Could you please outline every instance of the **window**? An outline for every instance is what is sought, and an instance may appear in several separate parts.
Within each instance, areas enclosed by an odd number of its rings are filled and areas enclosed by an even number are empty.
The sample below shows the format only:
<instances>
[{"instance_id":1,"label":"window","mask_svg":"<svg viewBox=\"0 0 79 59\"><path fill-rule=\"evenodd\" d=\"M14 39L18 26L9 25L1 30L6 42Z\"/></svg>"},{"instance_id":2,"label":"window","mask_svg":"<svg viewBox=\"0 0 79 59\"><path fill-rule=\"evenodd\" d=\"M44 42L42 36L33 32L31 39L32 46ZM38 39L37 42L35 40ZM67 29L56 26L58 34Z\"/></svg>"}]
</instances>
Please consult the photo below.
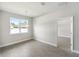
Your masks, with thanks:
<instances>
[{"instance_id":1,"label":"window","mask_svg":"<svg viewBox=\"0 0 79 59\"><path fill-rule=\"evenodd\" d=\"M28 32L28 28L27 30L28 26L28 21L26 20L21 20L20 22L21 28L20 26L21 30L22 33Z\"/></svg>"},{"instance_id":2,"label":"window","mask_svg":"<svg viewBox=\"0 0 79 59\"><path fill-rule=\"evenodd\" d=\"M11 34L22 33L27 33L28 31L28 20L18 19L11 17L10 20L10 32Z\"/></svg>"}]
</instances>

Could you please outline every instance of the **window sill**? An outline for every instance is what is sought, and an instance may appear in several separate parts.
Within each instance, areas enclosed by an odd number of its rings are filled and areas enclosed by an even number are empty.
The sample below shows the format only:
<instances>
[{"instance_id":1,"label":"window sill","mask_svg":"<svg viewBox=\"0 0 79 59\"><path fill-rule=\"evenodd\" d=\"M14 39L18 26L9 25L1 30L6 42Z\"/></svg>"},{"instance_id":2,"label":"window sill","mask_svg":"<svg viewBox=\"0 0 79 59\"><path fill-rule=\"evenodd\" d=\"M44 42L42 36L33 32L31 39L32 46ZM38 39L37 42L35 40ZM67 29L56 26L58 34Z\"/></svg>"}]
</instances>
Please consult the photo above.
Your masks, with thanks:
<instances>
[{"instance_id":1,"label":"window sill","mask_svg":"<svg viewBox=\"0 0 79 59\"><path fill-rule=\"evenodd\" d=\"M24 34L28 34L28 32L24 32L22 33L10 33L10 35L15 35Z\"/></svg>"}]
</instances>

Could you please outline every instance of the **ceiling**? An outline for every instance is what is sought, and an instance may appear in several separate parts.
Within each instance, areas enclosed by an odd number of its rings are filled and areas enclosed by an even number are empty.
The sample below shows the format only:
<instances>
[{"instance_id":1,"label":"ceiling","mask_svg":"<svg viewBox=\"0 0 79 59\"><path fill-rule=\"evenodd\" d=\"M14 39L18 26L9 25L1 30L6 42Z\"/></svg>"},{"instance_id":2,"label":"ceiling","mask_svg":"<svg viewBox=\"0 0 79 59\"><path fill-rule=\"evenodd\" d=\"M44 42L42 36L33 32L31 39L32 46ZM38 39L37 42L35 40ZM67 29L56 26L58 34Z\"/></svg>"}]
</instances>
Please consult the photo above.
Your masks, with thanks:
<instances>
[{"instance_id":1,"label":"ceiling","mask_svg":"<svg viewBox=\"0 0 79 59\"><path fill-rule=\"evenodd\" d=\"M59 6L58 7L59 2L48 2L42 3L43 5L42 4L41 6L41 2L0 2L0 10L2 10L14 13L26 16L34 17L42 15L51 11L55 11Z\"/></svg>"}]
</instances>

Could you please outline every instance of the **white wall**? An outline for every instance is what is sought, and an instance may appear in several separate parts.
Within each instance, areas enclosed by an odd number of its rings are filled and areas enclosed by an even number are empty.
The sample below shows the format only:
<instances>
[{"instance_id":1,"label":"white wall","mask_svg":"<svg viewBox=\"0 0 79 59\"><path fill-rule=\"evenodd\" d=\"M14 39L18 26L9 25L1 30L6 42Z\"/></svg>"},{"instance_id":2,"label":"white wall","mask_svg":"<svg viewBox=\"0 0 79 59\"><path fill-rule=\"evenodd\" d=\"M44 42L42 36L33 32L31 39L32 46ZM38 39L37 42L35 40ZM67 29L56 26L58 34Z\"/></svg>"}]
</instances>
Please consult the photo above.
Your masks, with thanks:
<instances>
[{"instance_id":1,"label":"white wall","mask_svg":"<svg viewBox=\"0 0 79 59\"><path fill-rule=\"evenodd\" d=\"M57 46L56 44L57 44L57 41L56 41L57 40L57 22L53 22L51 18L49 21L46 21L47 19L44 18L39 18L39 19L35 20L35 22L34 23L35 25L34 25L34 31L35 33L34 33L35 34L35 39L43 42L47 42L48 44L51 44ZM40 20L41 19L41 20Z\"/></svg>"},{"instance_id":2,"label":"white wall","mask_svg":"<svg viewBox=\"0 0 79 59\"><path fill-rule=\"evenodd\" d=\"M1 28L0 30L0 46L1 44ZM0 28L1 26L1 21L0 23Z\"/></svg>"},{"instance_id":3,"label":"white wall","mask_svg":"<svg viewBox=\"0 0 79 59\"><path fill-rule=\"evenodd\" d=\"M15 42L26 39L26 40L31 39L32 39L33 34L32 31L32 19L29 19L29 23L30 27L29 28L29 32L28 33L14 34L10 34L10 17L15 17L21 19L26 19L26 17L24 16L11 13L2 11L0 11L0 24L1 22L0 31L0 35L1 33L0 38L1 36L0 41L0 46L3 45L10 44L8 43Z\"/></svg>"},{"instance_id":4,"label":"white wall","mask_svg":"<svg viewBox=\"0 0 79 59\"><path fill-rule=\"evenodd\" d=\"M41 16L35 19L35 21L34 22L36 23L34 24L34 29L36 30L34 32L35 32L35 38L36 40L44 40L44 41L47 41L50 40L50 43L52 41L53 44L53 40L56 40L55 42L57 42L56 38L52 35L51 39L52 38L52 40L49 38L48 37L50 37L51 36L51 33L56 34L56 32L49 31L50 34L47 36L48 33L47 31L45 31L47 26L46 26L46 22L47 22L47 24L50 24L50 22L49 22L51 19L53 21L56 20L56 18L63 18L64 17L74 16L74 28L73 29L74 30L74 35L73 38L74 38L74 42L73 42L74 43L74 50L79 51L79 3L76 2L76 3L71 3L67 5L67 6L65 5L65 6L60 6L60 9L57 9L57 11L54 12L52 12L46 15L43 16ZM43 35L44 36L44 38L43 37L41 37L41 35ZM40 36L37 34L40 33ZM52 27L52 29L54 29L54 27ZM52 24L55 22L52 22ZM48 27L51 28L51 26ZM47 38L47 39L44 39ZM46 21L44 22L44 21ZM41 24L41 23L43 23ZM41 27L43 27L41 28ZM39 29L41 29L39 30ZM41 31L41 30L43 30ZM45 23L45 24L44 23ZM52 25L53 26L53 25ZM51 33L50 33L51 32ZM43 35L44 34L44 35Z\"/></svg>"}]
</instances>

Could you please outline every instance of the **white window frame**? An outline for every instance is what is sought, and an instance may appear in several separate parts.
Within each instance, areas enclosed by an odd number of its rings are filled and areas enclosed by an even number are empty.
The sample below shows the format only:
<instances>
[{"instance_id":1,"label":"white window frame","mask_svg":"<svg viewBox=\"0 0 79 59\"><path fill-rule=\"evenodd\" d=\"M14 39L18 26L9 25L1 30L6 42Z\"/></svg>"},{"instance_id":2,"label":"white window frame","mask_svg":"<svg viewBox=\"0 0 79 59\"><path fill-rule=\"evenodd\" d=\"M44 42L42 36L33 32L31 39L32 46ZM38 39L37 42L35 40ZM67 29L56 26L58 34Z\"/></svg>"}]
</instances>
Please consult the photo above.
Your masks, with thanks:
<instances>
[{"instance_id":1,"label":"white window frame","mask_svg":"<svg viewBox=\"0 0 79 59\"><path fill-rule=\"evenodd\" d=\"M27 24L25 25L29 25L28 20L25 19L21 19L13 17L10 17L10 27L11 25L11 19L13 18L17 20L19 20L19 28L18 33L17 32L11 33L11 26L10 29L10 34L18 34L23 33L28 33L28 26L27 28L27 32L21 32L22 27L21 26L21 21L24 20L25 21L26 20Z\"/></svg>"}]
</instances>

